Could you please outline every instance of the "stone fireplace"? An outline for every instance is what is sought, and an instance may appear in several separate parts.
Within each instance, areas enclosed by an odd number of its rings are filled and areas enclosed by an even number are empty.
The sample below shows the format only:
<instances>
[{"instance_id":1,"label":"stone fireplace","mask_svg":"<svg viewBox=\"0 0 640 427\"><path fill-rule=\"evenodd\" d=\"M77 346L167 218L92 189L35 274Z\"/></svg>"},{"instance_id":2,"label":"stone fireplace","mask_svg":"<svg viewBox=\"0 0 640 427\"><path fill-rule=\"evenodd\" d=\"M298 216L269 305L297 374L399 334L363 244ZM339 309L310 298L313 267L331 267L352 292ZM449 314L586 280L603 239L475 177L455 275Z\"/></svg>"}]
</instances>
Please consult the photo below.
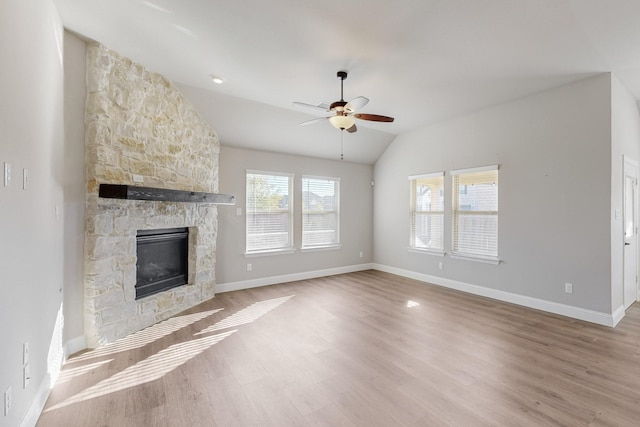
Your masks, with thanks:
<instances>
[{"instance_id":1,"label":"stone fireplace","mask_svg":"<svg viewBox=\"0 0 640 427\"><path fill-rule=\"evenodd\" d=\"M219 142L216 135L170 81L96 43L87 47L87 99L85 115L86 129L86 172L87 184L85 252L85 332L88 346L92 348L115 340L167 318L214 296L217 222L217 206L207 202L182 202L116 199L99 197L99 184L140 185L162 189L217 193ZM136 299L137 234L142 230L180 228L189 229L187 284Z\"/></svg>"}]
</instances>

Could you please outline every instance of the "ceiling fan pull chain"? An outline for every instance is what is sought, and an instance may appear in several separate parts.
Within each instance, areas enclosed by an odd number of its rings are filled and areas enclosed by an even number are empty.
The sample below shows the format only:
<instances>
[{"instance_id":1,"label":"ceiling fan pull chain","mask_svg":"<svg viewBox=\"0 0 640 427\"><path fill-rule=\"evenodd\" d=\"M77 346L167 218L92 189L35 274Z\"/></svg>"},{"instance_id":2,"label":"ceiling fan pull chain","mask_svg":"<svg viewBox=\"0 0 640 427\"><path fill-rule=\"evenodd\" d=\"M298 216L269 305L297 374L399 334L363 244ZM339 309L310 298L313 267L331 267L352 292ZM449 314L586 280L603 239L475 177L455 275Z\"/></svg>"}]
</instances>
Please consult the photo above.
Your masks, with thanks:
<instances>
[{"instance_id":1,"label":"ceiling fan pull chain","mask_svg":"<svg viewBox=\"0 0 640 427\"><path fill-rule=\"evenodd\" d=\"M344 130L342 129L340 133L341 135L341 160L343 160L343 140Z\"/></svg>"}]
</instances>

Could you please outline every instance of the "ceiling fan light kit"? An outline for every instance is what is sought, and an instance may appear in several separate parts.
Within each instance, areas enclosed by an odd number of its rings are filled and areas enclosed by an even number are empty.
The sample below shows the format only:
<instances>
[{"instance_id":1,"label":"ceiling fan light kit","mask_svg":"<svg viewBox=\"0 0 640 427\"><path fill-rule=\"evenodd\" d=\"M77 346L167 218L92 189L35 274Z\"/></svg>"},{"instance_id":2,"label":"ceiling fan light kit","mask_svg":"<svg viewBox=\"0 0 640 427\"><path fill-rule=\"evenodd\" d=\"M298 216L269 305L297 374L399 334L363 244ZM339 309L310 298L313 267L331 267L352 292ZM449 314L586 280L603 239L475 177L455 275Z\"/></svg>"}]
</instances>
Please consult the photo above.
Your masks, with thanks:
<instances>
[{"instance_id":1,"label":"ceiling fan light kit","mask_svg":"<svg viewBox=\"0 0 640 427\"><path fill-rule=\"evenodd\" d=\"M329 118L330 123L335 127L341 130L349 129L356 123L353 117L345 115L337 115Z\"/></svg>"},{"instance_id":2,"label":"ceiling fan light kit","mask_svg":"<svg viewBox=\"0 0 640 427\"><path fill-rule=\"evenodd\" d=\"M344 81L349 74L345 71L338 71L336 76L340 79L341 93L341 100L331 103L328 110L318 105L314 105L298 102L294 102L294 106L301 107L321 114L334 113L332 116L309 120L299 124L305 125L328 119L332 126L342 131L346 130L351 133L356 132L357 128L355 124L355 119L382 122L393 122L395 118L386 116L371 114L364 114L356 113L356 111L362 108L369 102L368 98L361 96L355 98L349 102L344 101Z\"/></svg>"}]
</instances>

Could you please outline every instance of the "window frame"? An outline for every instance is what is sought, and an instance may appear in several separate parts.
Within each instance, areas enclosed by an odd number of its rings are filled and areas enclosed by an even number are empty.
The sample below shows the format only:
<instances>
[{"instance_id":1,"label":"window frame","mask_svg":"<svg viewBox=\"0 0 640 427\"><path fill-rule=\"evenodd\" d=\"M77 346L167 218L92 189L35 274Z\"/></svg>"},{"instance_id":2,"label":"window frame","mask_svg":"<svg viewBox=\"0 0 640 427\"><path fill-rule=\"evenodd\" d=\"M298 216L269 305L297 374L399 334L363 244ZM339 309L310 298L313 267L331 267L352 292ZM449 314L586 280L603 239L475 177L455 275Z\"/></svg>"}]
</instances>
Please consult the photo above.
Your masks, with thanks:
<instances>
[{"instance_id":1,"label":"window frame","mask_svg":"<svg viewBox=\"0 0 640 427\"><path fill-rule=\"evenodd\" d=\"M499 264L500 260L498 255L499 251L498 242L499 244L499 165L488 166L456 170L451 171L452 192L451 235L452 240L451 245L451 258L465 259L493 264ZM470 251L460 251L458 239L459 219L465 216L471 216L473 215L495 215L496 219L495 244L495 254L486 254ZM478 210L461 209L459 194L460 182L460 176L486 172L495 171L496 198L495 202L496 210L486 210L482 211Z\"/></svg>"},{"instance_id":2,"label":"window frame","mask_svg":"<svg viewBox=\"0 0 640 427\"><path fill-rule=\"evenodd\" d=\"M445 236L444 230L445 226L445 192L445 187L444 171L408 176L410 197L409 206L409 251L444 256L445 252L444 246ZM440 178L442 183L442 210L418 210L416 205L417 203L415 192L415 186L420 179L430 179L433 178ZM416 229L415 225L418 215L423 215L429 217L440 217L442 226L440 232L440 238L441 246L433 248L425 247L419 247L415 245L416 237L415 233Z\"/></svg>"},{"instance_id":3,"label":"window frame","mask_svg":"<svg viewBox=\"0 0 640 427\"><path fill-rule=\"evenodd\" d=\"M311 175L302 175L301 178L301 238L300 244L303 251L308 251L328 249L339 248L341 247L340 219L340 183L341 179L339 177L335 177ZM319 180L332 181L334 184L334 210L330 211L312 212L310 213L321 214L335 214L336 225L334 235L335 237L333 243L328 243L312 245L305 245L305 217L309 212L305 208L304 192L305 190L305 180Z\"/></svg>"},{"instance_id":4,"label":"window frame","mask_svg":"<svg viewBox=\"0 0 640 427\"><path fill-rule=\"evenodd\" d=\"M245 256L258 255L283 254L295 252L293 227L294 229L294 191L295 173L290 173L247 169L245 172L245 209L246 213L245 218ZM250 235L249 230L250 207L249 199L250 201L249 179L249 175L258 175L270 177L287 177L288 205L287 209L272 210L267 213L286 213L288 217L287 244L283 246L255 249L249 249L249 239Z\"/></svg>"}]
</instances>

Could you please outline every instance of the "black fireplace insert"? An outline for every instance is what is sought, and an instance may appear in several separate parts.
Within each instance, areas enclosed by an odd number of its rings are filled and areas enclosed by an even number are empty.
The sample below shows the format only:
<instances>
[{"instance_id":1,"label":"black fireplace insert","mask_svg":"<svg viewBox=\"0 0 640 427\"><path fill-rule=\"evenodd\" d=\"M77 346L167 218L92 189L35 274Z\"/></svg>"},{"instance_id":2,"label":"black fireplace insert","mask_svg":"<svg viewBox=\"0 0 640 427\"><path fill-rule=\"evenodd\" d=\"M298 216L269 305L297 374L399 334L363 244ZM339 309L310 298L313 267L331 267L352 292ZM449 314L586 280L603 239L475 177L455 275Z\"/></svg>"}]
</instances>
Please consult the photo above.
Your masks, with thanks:
<instances>
[{"instance_id":1,"label":"black fireplace insert","mask_svg":"<svg viewBox=\"0 0 640 427\"><path fill-rule=\"evenodd\" d=\"M137 263L136 300L151 295L186 284L188 280L188 228L171 228L169 229L139 230L137 234Z\"/></svg>"}]
</instances>

